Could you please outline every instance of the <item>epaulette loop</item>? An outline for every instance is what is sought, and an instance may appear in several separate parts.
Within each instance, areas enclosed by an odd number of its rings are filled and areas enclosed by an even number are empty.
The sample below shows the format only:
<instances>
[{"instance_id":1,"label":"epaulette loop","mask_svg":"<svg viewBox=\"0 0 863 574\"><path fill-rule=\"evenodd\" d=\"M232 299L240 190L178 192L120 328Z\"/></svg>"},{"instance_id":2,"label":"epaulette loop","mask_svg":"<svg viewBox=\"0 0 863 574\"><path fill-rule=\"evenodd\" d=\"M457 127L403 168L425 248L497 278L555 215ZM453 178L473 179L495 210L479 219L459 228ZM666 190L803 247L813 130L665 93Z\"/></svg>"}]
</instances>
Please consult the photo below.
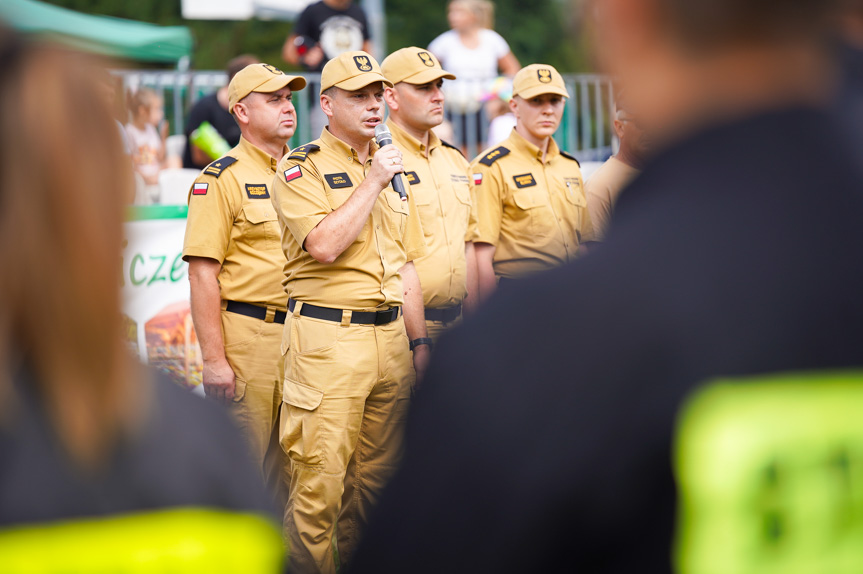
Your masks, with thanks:
<instances>
[{"instance_id":1,"label":"epaulette loop","mask_svg":"<svg viewBox=\"0 0 863 574\"><path fill-rule=\"evenodd\" d=\"M510 153L510 150L502 146L500 146L491 151L484 156L479 162L480 163L487 166L491 166L494 162L501 158Z\"/></svg>"},{"instance_id":2,"label":"epaulette loop","mask_svg":"<svg viewBox=\"0 0 863 574\"><path fill-rule=\"evenodd\" d=\"M203 171L204 174L213 176L218 178L225 169L238 161L236 158L229 156L225 156L208 165Z\"/></svg>"},{"instance_id":3,"label":"epaulette loop","mask_svg":"<svg viewBox=\"0 0 863 574\"><path fill-rule=\"evenodd\" d=\"M309 153L311 153L320 149L319 145L311 143L306 144L296 148L289 154L288 159L294 159L302 161L305 161Z\"/></svg>"}]
</instances>

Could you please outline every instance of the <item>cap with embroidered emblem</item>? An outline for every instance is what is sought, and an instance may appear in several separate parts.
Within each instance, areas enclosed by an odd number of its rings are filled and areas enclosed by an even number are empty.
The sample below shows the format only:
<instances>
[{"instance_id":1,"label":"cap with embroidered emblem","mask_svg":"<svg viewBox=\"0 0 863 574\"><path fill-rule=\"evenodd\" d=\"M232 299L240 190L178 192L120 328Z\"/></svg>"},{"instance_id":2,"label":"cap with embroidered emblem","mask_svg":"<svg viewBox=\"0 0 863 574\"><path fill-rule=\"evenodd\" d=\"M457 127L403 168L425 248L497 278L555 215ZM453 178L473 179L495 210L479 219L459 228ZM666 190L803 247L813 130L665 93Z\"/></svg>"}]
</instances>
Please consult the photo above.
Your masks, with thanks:
<instances>
[{"instance_id":1,"label":"cap with embroidered emblem","mask_svg":"<svg viewBox=\"0 0 863 574\"><path fill-rule=\"evenodd\" d=\"M554 67L544 64L532 64L521 69L514 77L512 92L513 96L518 96L524 99L528 99L544 94L554 94L566 97L570 97L562 77Z\"/></svg>"},{"instance_id":2,"label":"cap with embroidered emblem","mask_svg":"<svg viewBox=\"0 0 863 574\"><path fill-rule=\"evenodd\" d=\"M233 77L228 87L229 111L233 113L235 105L252 92L271 93L288 86L292 91L302 90L306 85L306 80L301 76L289 76L274 66L264 63L256 63L245 67Z\"/></svg>"},{"instance_id":3,"label":"cap with embroidered emblem","mask_svg":"<svg viewBox=\"0 0 863 574\"><path fill-rule=\"evenodd\" d=\"M351 91L358 90L370 84L377 82L383 82L386 86L393 87L392 82L385 78L376 60L369 54L363 51L355 51L344 53L330 60L324 67L321 73L321 93L332 87L337 87L344 90Z\"/></svg>"},{"instance_id":4,"label":"cap with embroidered emblem","mask_svg":"<svg viewBox=\"0 0 863 574\"><path fill-rule=\"evenodd\" d=\"M415 85L423 85L441 78L455 80L456 76L443 69L435 56L426 50L416 47L408 47L395 51L382 61L381 68L384 76L394 84L404 82Z\"/></svg>"}]
</instances>

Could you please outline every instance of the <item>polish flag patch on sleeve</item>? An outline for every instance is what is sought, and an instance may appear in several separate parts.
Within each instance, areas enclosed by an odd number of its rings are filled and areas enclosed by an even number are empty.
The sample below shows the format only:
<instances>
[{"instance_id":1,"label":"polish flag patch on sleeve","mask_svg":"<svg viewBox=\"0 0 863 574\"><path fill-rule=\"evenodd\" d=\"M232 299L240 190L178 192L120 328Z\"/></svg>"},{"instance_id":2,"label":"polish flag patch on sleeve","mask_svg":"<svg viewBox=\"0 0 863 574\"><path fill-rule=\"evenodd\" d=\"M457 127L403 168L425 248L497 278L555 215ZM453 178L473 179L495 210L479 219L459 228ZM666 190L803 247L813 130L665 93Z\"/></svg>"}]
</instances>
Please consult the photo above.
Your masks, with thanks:
<instances>
[{"instance_id":1,"label":"polish flag patch on sleeve","mask_svg":"<svg viewBox=\"0 0 863 574\"><path fill-rule=\"evenodd\" d=\"M208 190L208 183L194 183L192 194L195 195L206 195Z\"/></svg>"},{"instance_id":2,"label":"polish flag patch on sleeve","mask_svg":"<svg viewBox=\"0 0 863 574\"><path fill-rule=\"evenodd\" d=\"M290 182L298 178L302 177L301 167L298 165L284 171L284 175L286 182Z\"/></svg>"},{"instance_id":3,"label":"polish flag patch on sleeve","mask_svg":"<svg viewBox=\"0 0 863 574\"><path fill-rule=\"evenodd\" d=\"M473 181L474 185L481 185L483 178L483 174L481 173L474 173L473 176Z\"/></svg>"}]
</instances>

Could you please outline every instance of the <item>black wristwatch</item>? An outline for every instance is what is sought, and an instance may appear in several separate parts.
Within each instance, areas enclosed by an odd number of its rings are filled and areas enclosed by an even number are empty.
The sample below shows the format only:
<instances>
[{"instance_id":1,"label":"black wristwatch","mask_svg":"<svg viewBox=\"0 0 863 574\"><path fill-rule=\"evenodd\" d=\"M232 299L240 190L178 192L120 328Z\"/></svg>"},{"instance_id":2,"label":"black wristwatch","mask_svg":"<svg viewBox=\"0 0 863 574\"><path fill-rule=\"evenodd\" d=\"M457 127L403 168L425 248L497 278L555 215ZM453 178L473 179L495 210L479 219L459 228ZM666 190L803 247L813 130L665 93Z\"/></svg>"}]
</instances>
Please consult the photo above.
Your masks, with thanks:
<instances>
[{"instance_id":1,"label":"black wristwatch","mask_svg":"<svg viewBox=\"0 0 863 574\"><path fill-rule=\"evenodd\" d=\"M428 345L430 349L433 347L433 339L426 337L418 338L410 341L410 350L412 351L418 346L424 345Z\"/></svg>"}]
</instances>

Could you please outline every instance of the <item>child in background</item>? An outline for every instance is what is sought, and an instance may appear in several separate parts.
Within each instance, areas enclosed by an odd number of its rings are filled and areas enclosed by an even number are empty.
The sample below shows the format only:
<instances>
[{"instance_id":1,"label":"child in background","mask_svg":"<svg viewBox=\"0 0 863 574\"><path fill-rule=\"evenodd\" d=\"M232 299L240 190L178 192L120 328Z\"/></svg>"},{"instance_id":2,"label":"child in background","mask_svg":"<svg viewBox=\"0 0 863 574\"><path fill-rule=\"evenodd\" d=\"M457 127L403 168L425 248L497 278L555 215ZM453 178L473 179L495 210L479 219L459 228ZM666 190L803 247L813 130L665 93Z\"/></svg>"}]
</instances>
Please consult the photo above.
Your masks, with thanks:
<instances>
[{"instance_id":1,"label":"child in background","mask_svg":"<svg viewBox=\"0 0 863 574\"><path fill-rule=\"evenodd\" d=\"M125 128L130 142L132 159L136 173L143 181L143 185L139 185L135 203L140 204L158 203L160 193L159 186L159 176L165 157L165 140L167 136L167 124L164 120L163 99L149 88L140 88L130 96L129 105L131 121Z\"/></svg>"},{"instance_id":2,"label":"child in background","mask_svg":"<svg viewBox=\"0 0 863 574\"><path fill-rule=\"evenodd\" d=\"M494 147L507 138L516 124L516 119L509 106L509 102L512 97L512 80L506 77L501 76L496 78L487 91L480 96L480 100L484 102L487 116L490 121L487 140L487 147Z\"/></svg>"}]
</instances>

